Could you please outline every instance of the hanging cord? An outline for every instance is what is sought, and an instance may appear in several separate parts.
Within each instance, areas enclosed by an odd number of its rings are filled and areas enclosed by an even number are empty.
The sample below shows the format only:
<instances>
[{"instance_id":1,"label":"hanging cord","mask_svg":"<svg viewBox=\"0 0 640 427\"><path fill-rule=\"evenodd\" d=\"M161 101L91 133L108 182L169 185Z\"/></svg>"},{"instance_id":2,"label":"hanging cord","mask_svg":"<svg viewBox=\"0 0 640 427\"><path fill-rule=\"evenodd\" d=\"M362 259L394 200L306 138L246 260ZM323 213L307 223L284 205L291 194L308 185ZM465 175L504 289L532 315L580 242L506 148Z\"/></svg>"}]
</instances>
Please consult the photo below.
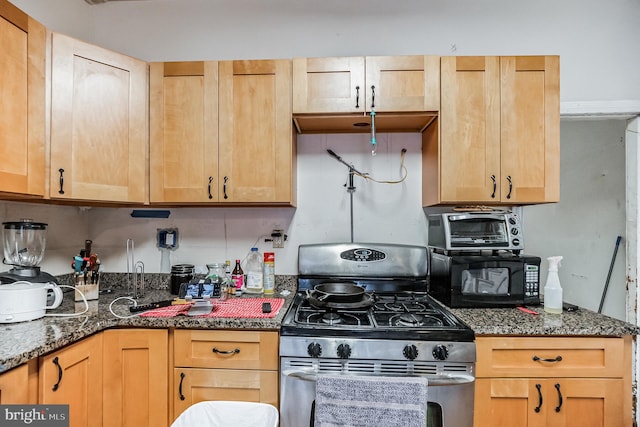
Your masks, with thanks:
<instances>
[{"instance_id":1,"label":"hanging cord","mask_svg":"<svg viewBox=\"0 0 640 427\"><path fill-rule=\"evenodd\" d=\"M405 159L405 155L407 150L404 147L401 151L401 159L400 168L403 174L400 180L378 180L372 177L368 174L363 174L354 169L354 174L360 177L377 183L386 184L397 184L401 183L405 181L408 175L408 171L404 163Z\"/></svg>"}]
</instances>

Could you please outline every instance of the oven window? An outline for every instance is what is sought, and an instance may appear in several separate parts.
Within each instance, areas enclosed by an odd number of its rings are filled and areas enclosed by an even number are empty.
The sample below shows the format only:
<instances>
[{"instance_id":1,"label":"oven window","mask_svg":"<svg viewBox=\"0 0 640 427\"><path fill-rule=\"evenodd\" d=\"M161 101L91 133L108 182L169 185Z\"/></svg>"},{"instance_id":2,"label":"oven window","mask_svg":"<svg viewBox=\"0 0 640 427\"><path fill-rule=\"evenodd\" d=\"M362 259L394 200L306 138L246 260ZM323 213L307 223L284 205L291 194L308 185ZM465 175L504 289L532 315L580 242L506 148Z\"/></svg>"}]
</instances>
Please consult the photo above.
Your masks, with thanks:
<instances>
[{"instance_id":1,"label":"oven window","mask_svg":"<svg viewBox=\"0 0 640 427\"><path fill-rule=\"evenodd\" d=\"M484 218L482 219L471 219L452 221L449 222L450 233L452 246L490 246L494 245L499 246L508 243L509 237L506 222L502 220Z\"/></svg>"},{"instance_id":2,"label":"oven window","mask_svg":"<svg viewBox=\"0 0 640 427\"><path fill-rule=\"evenodd\" d=\"M442 408L439 404L432 402L428 402L427 409L427 418L426 427L443 427L444 425L443 423Z\"/></svg>"},{"instance_id":3,"label":"oven window","mask_svg":"<svg viewBox=\"0 0 640 427\"><path fill-rule=\"evenodd\" d=\"M503 268L495 267L493 268L470 269L462 271L461 279L462 281L462 288L461 290L463 295L509 295L509 268Z\"/></svg>"}]
</instances>

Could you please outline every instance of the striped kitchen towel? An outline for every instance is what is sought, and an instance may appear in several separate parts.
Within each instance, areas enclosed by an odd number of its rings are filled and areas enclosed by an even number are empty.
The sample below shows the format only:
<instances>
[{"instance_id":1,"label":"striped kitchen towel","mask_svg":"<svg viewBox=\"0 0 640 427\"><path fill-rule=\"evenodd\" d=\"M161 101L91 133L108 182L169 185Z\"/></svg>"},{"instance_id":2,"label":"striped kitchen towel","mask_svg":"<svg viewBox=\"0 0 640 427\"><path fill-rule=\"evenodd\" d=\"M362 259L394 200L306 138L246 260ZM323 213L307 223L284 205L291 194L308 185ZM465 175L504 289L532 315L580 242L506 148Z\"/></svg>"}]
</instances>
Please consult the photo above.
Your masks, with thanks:
<instances>
[{"instance_id":1,"label":"striped kitchen towel","mask_svg":"<svg viewBox=\"0 0 640 427\"><path fill-rule=\"evenodd\" d=\"M425 377L394 377L339 375L317 375L315 418L315 427L351 427L370 426L401 427L422 427L426 426L427 406L427 390L428 382Z\"/></svg>"}]
</instances>

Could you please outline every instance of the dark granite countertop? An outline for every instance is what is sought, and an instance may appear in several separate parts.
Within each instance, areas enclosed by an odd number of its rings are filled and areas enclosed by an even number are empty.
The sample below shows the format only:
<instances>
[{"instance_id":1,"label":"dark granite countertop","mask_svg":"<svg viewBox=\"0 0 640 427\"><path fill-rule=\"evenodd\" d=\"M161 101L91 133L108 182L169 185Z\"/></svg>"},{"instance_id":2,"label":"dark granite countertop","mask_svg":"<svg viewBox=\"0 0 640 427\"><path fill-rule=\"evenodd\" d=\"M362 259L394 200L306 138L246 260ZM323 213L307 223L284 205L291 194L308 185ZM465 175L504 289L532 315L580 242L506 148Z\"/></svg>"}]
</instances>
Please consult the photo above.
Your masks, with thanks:
<instances>
[{"instance_id":1,"label":"dark granite countertop","mask_svg":"<svg viewBox=\"0 0 640 427\"><path fill-rule=\"evenodd\" d=\"M581 307L576 311L569 312L565 311L561 314L550 314L545 312L542 306L526 307L537 313L537 315L526 313L516 308L503 308L483 309L473 308L461 309L459 308L450 310L473 329L477 336L486 335L554 336L602 336L617 337L640 334L640 327Z\"/></svg>"},{"instance_id":2,"label":"dark granite countertop","mask_svg":"<svg viewBox=\"0 0 640 427\"><path fill-rule=\"evenodd\" d=\"M296 284L295 276L276 277L276 292L273 297L285 297L285 303L274 318L202 318L183 316L168 318L159 318L131 316L128 309L130 302L126 300L115 301L112 314L108 306L117 298L128 293L117 285L106 283L101 288L112 288L112 293L101 295L98 301L90 301L90 309L88 313L73 317L45 317L32 321L9 324L0 324L0 373L105 329L118 327L143 328L225 329L278 331L285 314L295 296ZM582 308L574 312L566 312L561 315L546 314L541 307L531 307L538 315L527 314L515 308L493 309L451 309L455 314L475 331L476 335L575 336L620 336L640 334L640 327ZM139 300L140 304L172 298L164 282L148 292ZM73 303L72 293L65 293L63 305L47 314L56 314L78 312L85 308L83 303ZM113 276L116 283L124 281L123 276ZM241 298L252 298L245 294Z\"/></svg>"}]
</instances>

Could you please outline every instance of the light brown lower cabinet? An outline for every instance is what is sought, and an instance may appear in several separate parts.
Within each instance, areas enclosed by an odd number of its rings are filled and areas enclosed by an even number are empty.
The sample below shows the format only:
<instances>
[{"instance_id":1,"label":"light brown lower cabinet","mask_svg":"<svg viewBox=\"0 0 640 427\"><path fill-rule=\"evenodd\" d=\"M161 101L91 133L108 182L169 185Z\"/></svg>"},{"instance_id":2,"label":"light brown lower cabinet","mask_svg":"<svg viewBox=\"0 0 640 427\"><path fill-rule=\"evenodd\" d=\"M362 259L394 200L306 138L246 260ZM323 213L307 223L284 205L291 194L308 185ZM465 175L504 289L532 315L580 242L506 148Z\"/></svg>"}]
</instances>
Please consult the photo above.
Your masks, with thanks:
<instances>
[{"instance_id":1,"label":"light brown lower cabinet","mask_svg":"<svg viewBox=\"0 0 640 427\"><path fill-rule=\"evenodd\" d=\"M474 412L474 426L481 427L525 426L592 427L632 426L631 393L631 337L617 338L589 338L555 337L545 338L507 337L477 337L477 364Z\"/></svg>"},{"instance_id":2,"label":"light brown lower cabinet","mask_svg":"<svg viewBox=\"0 0 640 427\"><path fill-rule=\"evenodd\" d=\"M36 404L38 393L37 389L38 381L38 368L37 359L33 359L28 362L12 369L0 375L0 404Z\"/></svg>"},{"instance_id":3,"label":"light brown lower cabinet","mask_svg":"<svg viewBox=\"0 0 640 427\"><path fill-rule=\"evenodd\" d=\"M207 400L225 400L259 402L268 403L278 407L278 332L219 330L175 330L173 338L174 360L172 397L173 405L173 413L170 419L170 423L192 404Z\"/></svg>"},{"instance_id":4,"label":"light brown lower cabinet","mask_svg":"<svg viewBox=\"0 0 640 427\"><path fill-rule=\"evenodd\" d=\"M102 372L103 362L102 333L84 339L45 356L39 358L39 404L69 404L70 427L102 426L102 417L103 377Z\"/></svg>"},{"instance_id":5,"label":"light brown lower cabinet","mask_svg":"<svg viewBox=\"0 0 640 427\"><path fill-rule=\"evenodd\" d=\"M168 331L164 329L115 329L103 331L103 427L158 427L167 425L168 409Z\"/></svg>"}]
</instances>

